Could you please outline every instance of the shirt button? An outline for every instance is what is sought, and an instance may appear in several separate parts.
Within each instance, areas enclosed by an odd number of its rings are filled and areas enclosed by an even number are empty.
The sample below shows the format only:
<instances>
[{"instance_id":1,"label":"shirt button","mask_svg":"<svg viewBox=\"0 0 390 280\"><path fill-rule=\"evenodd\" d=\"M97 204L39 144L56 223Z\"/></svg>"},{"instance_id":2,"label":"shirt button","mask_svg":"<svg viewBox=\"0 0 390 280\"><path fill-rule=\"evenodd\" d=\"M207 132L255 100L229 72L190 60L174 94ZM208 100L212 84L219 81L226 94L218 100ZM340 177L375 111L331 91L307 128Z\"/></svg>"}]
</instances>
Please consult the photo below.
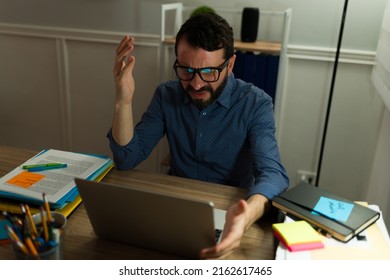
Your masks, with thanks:
<instances>
[{"instance_id":1,"label":"shirt button","mask_svg":"<svg viewBox=\"0 0 390 280\"><path fill-rule=\"evenodd\" d=\"M205 112L202 113L203 117L204 116L208 114Z\"/></svg>"}]
</instances>

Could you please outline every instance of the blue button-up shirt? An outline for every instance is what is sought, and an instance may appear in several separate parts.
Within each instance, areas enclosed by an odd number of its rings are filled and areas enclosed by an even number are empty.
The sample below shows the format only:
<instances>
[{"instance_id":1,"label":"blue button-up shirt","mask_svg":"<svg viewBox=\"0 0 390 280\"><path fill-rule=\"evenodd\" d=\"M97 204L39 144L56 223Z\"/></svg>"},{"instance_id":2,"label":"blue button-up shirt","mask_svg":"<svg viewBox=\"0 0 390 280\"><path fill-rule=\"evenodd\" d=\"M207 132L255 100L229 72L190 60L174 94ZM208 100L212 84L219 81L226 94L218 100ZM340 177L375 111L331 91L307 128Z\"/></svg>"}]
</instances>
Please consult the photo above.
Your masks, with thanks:
<instances>
[{"instance_id":1,"label":"blue button-up shirt","mask_svg":"<svg viewBox=\"0 0 390 280\"><path fill-rule=\"evenodd\" d=\"M192 104L181 85L179 80L165 82L158 87L150 104L135 128L133 139L126 146L120 146L113 141L111 130L108 135L115 163L118 169L131 169L147 158L162 137L166 134L168 141L171 155L170 166L172 175L240 187L248 188L248 196L255 194L261 194L270 199L287 188L289 183L286 172L281 162L275 135L275 123L273 113L272 99L262 90L250 84L236 78L231 73L225 88L219 98L202 111Z\"/></svg>"}]
</instances>

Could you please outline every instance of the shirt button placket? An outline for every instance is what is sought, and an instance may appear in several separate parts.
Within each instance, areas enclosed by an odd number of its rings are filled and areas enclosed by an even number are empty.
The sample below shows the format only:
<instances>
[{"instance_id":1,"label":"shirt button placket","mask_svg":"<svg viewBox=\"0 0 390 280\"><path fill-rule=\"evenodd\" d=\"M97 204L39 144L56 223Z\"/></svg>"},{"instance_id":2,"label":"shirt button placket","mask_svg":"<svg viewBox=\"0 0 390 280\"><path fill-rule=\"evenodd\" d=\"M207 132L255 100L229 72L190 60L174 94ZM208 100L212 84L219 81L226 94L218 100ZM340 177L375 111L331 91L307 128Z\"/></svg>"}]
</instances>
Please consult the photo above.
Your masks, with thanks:
<instances>
[{"instance_id":1,"label":"shirt button placket","mask_svg":"<svg viewBox=\"0 0 390 280\"><path fill-rule=\"evenodd\" d=\"M204 175L204 168L202 163L204 159L203 156L203 147L204 145L203 134L204 125L202 125L206 122L205 117L207 116L207 112L203 111L200 114L199 122L198 126L197 139L197 150L198 170L198 176L202 179Z\"/></svg>"}]
</instances>

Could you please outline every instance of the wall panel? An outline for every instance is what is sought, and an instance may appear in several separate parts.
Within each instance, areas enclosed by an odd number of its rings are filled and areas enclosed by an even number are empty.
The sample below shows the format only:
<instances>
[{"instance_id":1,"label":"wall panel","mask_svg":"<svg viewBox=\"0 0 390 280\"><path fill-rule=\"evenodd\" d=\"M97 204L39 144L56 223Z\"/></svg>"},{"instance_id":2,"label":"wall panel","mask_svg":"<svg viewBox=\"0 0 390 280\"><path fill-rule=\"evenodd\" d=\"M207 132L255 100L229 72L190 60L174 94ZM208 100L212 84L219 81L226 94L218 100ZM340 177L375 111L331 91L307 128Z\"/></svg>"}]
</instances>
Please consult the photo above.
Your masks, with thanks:
<instances>
[{"instance_id":1,"label":"wall panel","mask_svg":"<svg viewBox=\"0 0 390 280\"><path fill-rule=\"evenodd\" d=\"M124 35L120 33L112 33L104 31L95 31L16 25L0 25L0 97L0 125L2 129L0 141L1 144L37 149L55 148L82 152L110 154L106 135L111 125L113 115L115 88L112 71L116 46ZM133 106L135 122L140 119L148 104L159 81L159 41L157 36L143 35L135 35L137 43L134 54L137 58L137 65L134 72L136 83L136 93ZM138 168L153 171L160 171L160 159L167 154L159 145L148 160L141 164Z\"/></svg>"},{"instance_id":2,"label":"wall panel","mask_svg":"<svg viewBox=\"0 0 390 280\"><path fill-rule=\"evenodd\" d=\"M370 81L372 66L374 62L374 56L372 52L342 50L336 80L333 96L323 161L319 185L324 188L336 192L353 200L366 200L365 192L367 188L373 159L380 128L383 105L376 93ZM325 49L302 47L299 52L297 46L291 46L288 56L287 72L282 103L284 108L278 127L278 136L282 158L291 180L291 185L295 185L300 179L297 173L300 170L316 173L326 111L333 68L332 55Z\"/></svg>"},{"instance_id":3,"label":"wall panel","mask_svg":"<svg viewBox=\"0 0 390 280\"><path fill-rule=\"evenodd\" d=\"M61 123L61 93L59 85L59 74L57 60L57 52L56 41L51 39L10 35L0 35L0 124L1 132L0 143L21 147L40 149L50 147L57 148L63 146L63 131Z\"/></svg>"}]
</instances>

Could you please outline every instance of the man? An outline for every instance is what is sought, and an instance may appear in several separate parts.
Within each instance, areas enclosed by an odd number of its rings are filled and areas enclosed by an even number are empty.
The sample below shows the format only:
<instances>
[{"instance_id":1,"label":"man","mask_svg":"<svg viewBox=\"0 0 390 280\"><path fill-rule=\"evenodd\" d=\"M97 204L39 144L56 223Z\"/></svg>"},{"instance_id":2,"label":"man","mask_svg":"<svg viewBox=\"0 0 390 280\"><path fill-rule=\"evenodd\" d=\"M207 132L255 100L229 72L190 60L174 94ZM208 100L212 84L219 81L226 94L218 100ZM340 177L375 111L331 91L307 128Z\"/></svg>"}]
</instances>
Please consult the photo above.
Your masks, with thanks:
<instances>
[{"instance_id":1,"label":"man","mask_svg":"<svg viewBox=\"0 0 390 280\"><path fill-rule=\"evenodd\" d=\"M173 67L179 80L168 81L158 86L150 104L137 126L133 127L132 102L135 86L132 74L136 59L132 55L134 39L128 36L123 39L117 49L114 71L116 86L115 108L112 129L108 134L110 145L118 169L129 169L134 167L146 158L161 138L166 135L169 143L171 159L170 164L172 175L246 188L248 189L248 196L233 205L227 211L224 232L221 242L213 247L201 249L200 258L224 258L237 249L246 230L270 209L270 200L289 186L288 178L285 170L281 163L275 136L275 125L271 98L262 90L235 78L232 72L235 60L232 29L224 19L215 14L204 14L191 17L182 26L176 37L175 53L177 58Z\"/></svg>"}]
</instances>

